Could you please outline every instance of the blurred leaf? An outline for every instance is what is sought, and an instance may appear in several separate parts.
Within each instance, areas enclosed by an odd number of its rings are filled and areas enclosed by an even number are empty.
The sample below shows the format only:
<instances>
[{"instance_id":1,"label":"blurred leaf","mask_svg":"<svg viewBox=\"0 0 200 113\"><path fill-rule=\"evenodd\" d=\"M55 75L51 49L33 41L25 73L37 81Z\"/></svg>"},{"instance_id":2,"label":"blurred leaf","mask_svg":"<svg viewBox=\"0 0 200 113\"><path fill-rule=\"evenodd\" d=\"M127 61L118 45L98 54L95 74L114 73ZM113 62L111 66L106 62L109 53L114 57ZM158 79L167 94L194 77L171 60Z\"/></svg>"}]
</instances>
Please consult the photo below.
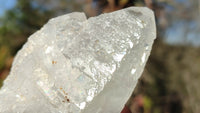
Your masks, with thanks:
<instances>
[{"instance_id":1,"label":"blurred leaf","mask_svg":"<svg viewBox=\"0 0 200 113\"><path fill-rule=\"evenodd\" d=\"M0 79L0 90L3 85L3 81L4 80Z\"/></svg>"},{"instance_id":2,"label":"blurred leaf","mask_svg":"<svg viewBox=\"0 0 200 113\"><path fill-rule=\"evenodd\" d=\"M2 70L5 65L7 59L8 57L9 59L10 53L9 49L5 46L0 46L0 54L1 52L0 57L0 70Z\"/></svg>"},{"instance_id":3,"label":"blurred leaf","mask_svg":"<svg viewBox=\"0 0 200 113\"><path fill-rule=\"evenodd\" d=\"M144 113L148 113L148 111L150 111L152 107L152 103L151 99L147 96L144 96Z\"/></svg>"}]
</instances>

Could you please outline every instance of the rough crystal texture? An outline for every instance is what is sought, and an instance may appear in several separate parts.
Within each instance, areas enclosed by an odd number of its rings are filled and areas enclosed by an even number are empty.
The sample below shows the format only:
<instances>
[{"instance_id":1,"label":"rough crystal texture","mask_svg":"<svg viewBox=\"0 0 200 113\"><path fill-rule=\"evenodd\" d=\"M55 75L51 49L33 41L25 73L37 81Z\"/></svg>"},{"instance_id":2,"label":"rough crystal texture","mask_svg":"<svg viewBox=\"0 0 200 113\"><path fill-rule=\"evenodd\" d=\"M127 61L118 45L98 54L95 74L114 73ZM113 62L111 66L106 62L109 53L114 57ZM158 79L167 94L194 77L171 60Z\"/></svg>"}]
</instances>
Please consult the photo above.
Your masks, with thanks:
<instances>
[{"instance_id":1,"label":"rough crystal texture","mask_svg":"<svg viewBox=\"0 0 200 113\"><path fill-rule=\"evenodd\" d=\"M130 96L142 72L150 52L153 41L156 36L155 22L153 12L147 8L142 8L132 7L111 13L103 14L99 16L87 19L84 13L73 13L51 19L43 28L32 35L28 40L28 41L18 53L14 61L10 74L4 83L4 85L0 91L0 112L3 113L119 113Z\"/></svg>"}]
</instances>

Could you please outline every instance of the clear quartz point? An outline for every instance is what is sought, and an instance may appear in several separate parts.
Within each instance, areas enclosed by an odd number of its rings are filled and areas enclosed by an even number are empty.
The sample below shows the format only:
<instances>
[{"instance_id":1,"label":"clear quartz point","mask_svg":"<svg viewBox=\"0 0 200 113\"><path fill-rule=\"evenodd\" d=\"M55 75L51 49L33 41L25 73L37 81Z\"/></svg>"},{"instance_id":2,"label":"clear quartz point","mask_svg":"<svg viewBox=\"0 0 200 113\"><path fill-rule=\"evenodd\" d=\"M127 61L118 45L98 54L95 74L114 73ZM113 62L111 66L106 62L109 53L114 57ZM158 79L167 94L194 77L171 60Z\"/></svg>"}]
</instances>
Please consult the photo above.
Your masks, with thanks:
<instances>
[{"instance_id":1,"label":"clear quartz point","mask_svg":"<svg viewBox=\"0 0 200 113\"><path fill-rule=\"evenodd\" d=\"M4 86L0 89L0 113L119 113L130 96L144 68L146 62L150 53L153 42L156 36L156 31L154 15L150 9L143 7L131 7L126 9L121 10L110 13L106 13L98 16L87 19L84 13L80 13L76 12L53 18L38 31L29 37L27 42L17 54L14 60L10 74L4 82Z\"/></svg>"}]
</instances>

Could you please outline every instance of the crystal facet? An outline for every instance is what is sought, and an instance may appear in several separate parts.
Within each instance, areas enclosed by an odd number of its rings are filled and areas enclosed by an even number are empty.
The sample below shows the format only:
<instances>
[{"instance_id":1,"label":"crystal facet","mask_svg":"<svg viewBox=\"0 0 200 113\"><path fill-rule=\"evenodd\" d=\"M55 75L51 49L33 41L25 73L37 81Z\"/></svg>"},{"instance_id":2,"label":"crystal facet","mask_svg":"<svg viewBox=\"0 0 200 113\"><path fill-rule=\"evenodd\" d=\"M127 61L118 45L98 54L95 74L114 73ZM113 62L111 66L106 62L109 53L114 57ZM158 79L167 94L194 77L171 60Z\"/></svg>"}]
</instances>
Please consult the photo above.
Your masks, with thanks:
<instances>
[{"instance_id":1,"label":"crystal facet","mask_svg":"<svg viewBox=\"0 0 200 113\"><path fill-rule=\"evenodd\" d=\"M130 96L142 72L148 57L150 53L152 44L156 36L155 22L153 12L147 8L130 7L130 8L125 9L110 13L103 14L99 16L87 19L84 13L79 13L77 12L57 17L52 19L42 28L31 36L29 38L27 42L19 52L15 58L10 74L4 83L4 85L0 91L0 112L3 113L119 113Z\"/></svg>"}]
</instances>

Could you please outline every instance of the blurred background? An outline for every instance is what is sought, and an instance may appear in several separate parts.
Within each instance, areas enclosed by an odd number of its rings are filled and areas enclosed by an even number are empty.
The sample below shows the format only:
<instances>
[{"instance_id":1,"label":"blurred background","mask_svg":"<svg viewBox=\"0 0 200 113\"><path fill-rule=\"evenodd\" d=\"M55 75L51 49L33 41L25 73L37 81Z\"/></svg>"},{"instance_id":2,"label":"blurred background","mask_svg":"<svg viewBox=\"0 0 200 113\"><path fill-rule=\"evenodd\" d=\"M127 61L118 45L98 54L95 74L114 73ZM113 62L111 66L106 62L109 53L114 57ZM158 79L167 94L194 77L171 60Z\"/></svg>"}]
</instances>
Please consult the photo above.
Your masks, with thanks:
<instances>
[{"instance_id":1,"label":"blurred background","mask_svg":"<svg viewBox=\"0 0 200 113\"><path fill-rule=\"evenodd\" d=\"M154 11L157 24L157 38L154 44L151 55L148 61L142 76L139 81L137 87L128 103L130 106L133 113L200 113L200 43L200 0L0 0L0 88L3 84L3 80L8 76L13 59L17 52L22 46L26 42L27 38L37 30L39 30L50 18L72 12L77 11L85 12L88 17L95 16L104 13L110 12L131 6L146 6L150 8Z\"/></svg>"}]
</instances>

